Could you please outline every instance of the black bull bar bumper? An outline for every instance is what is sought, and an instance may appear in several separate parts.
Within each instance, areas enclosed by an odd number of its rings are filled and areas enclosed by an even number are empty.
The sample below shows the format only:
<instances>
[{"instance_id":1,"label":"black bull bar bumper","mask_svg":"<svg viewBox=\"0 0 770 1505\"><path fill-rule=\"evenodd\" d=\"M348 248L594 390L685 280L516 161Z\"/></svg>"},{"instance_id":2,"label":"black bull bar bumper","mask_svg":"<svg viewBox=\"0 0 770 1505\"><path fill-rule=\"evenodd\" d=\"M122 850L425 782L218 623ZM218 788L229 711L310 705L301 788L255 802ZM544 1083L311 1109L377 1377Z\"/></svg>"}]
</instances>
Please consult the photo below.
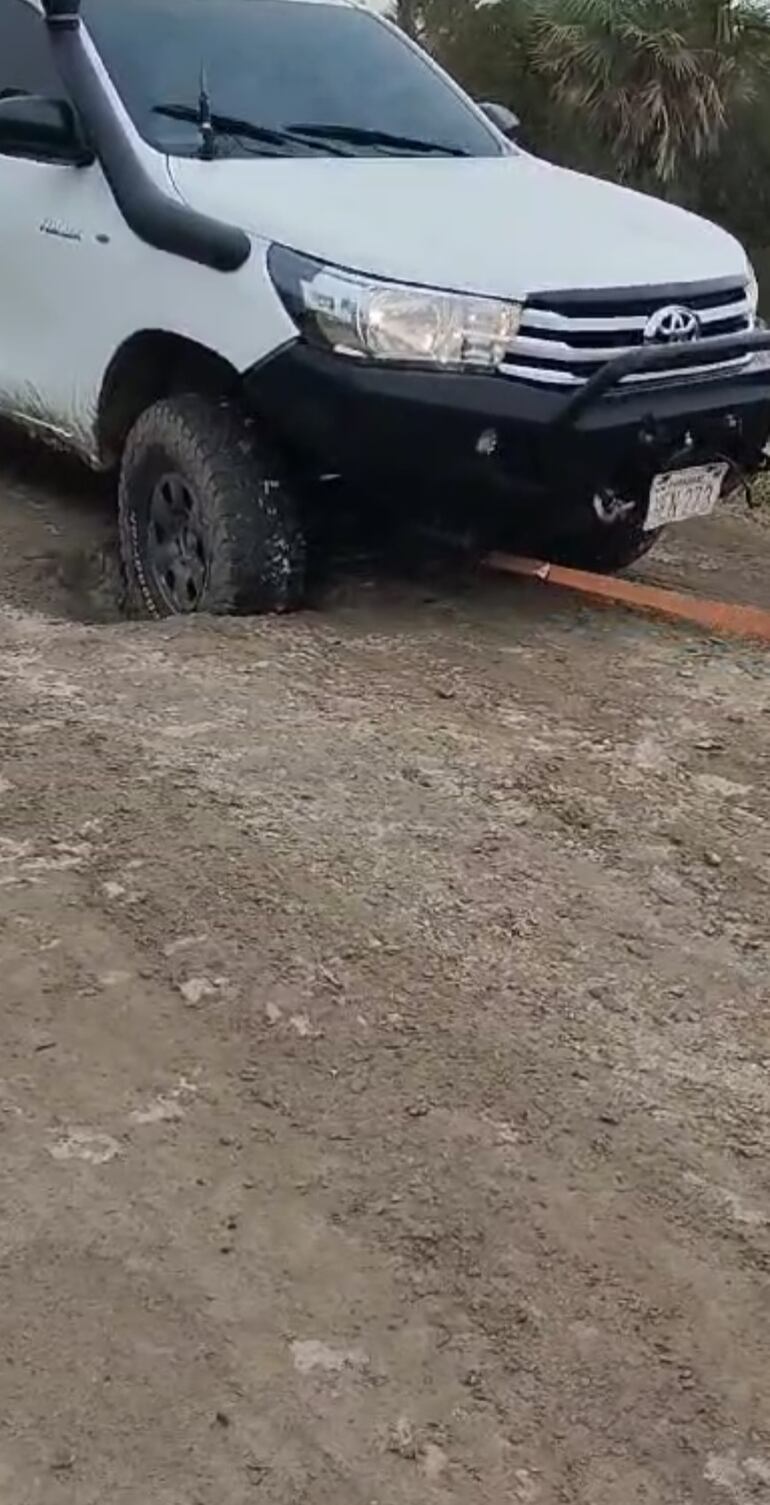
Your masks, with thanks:
<instances>
[{"instance_id":1,"label":"black bull bar bumper","mask_svg":"<svg viewBox=\"0 0 770 1505\"><path fill-rule=\"evenodd\" d=\"M503 517L537 534L591 525L594 496L607 490L644 504L652 477L662 470L723 459L737 472L758 469L770 431L770 330L759 329L691 344L640 347L610 360L576 391L542 386L496 373L482 374L407 368L348 358L311 347L300 339L244 377L244 394L250 408L316 473L338 473L355 482L361 508L384 501L387 508L446 510L472 524ZM625 380L649 375L664 378L658 381Z\"/></svg>"}]
</instances>

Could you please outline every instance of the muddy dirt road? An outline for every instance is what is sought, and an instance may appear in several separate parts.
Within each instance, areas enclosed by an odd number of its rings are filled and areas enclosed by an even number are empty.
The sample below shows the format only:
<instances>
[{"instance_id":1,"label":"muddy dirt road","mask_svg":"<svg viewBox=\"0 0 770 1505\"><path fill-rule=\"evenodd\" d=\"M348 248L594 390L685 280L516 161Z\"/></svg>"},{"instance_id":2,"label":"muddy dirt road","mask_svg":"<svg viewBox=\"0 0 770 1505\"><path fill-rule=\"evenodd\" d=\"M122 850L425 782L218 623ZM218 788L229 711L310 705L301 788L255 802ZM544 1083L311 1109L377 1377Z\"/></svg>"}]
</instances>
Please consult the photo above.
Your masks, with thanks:
<instances>
[{"instance_id":1,"label":"muddy dirt road","mask_svg":"<svg viewBox=\"0 0 770 1505\"><path fill-rule=\"evenodd\" d=\"M346 585L322 611L285 621L142 625L111 622L84 547L106 524L76 477L57 499L26 466L0 474L3 591L0 616L0 1496L4 1505L563 1505L755 1505L770 1499L770 1031L768 1027L770 832L770 679L762 650L715 643L619 614L596 613L522 585ZM717 594L743 590L770 605L770 531L732 520L672 544L652 569Z\"/></svg>"}]
</instances>

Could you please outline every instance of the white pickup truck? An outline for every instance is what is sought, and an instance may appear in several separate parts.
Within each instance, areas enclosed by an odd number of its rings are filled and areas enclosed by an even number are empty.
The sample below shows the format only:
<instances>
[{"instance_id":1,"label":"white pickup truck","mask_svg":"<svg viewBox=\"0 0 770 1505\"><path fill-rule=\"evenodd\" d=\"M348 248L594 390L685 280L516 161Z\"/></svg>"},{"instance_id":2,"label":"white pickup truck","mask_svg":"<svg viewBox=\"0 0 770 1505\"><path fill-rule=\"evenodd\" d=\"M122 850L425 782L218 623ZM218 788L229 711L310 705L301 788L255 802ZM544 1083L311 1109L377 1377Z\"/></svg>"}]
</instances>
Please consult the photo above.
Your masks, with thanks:
<instances>
[{"instance_id":1,"label":"white pickup truck","mask_svg":"<svg viewBox=\"0 0 770 1505\"><path fill-rule=\"evenodd\" d=\"M386 507L469 527L488 543L511 542L567 562L616 570L642 554L664 525L712 509L737 478L759 466L770 429L770 335L756 326L757 284L744 252L729 234L676 208L538 160L505 135L499 110L478 105L388 21L347 0L8 0L0 0L0 414L118 474L120 536L130 601L147 614L287 609L301 600L305 567L305 499L320 476L341 476L362 509Z\"/></svg>"}]
</instances>

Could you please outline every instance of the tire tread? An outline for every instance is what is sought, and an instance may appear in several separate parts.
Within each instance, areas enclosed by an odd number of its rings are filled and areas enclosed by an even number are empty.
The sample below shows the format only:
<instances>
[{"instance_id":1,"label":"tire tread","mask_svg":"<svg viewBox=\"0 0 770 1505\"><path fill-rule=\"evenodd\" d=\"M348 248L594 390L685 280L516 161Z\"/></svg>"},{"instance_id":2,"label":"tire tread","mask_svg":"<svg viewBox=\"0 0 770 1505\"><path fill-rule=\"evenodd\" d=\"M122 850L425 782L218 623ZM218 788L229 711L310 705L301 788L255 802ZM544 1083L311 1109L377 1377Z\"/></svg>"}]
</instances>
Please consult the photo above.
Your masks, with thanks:
<instances>
[{"instance_id":1,"label":"tire tread","mask_svg":"<svg viewBox=\"0 0 770 1505\"><path fill-rule=\"evenodd\" d=\"M118 500L119 535L127 582L127 602L154 618L169 614L153 590L144 567L134 491L138 469L153 449L167 450L170 462L188 477L200 496L204 496L210 544L209 580L202 609L219 615L290 611L300 603L305 571L305 546L298 511L278 461L257 438L249 420L243 417L232 403L191 394L165 398L143 412L129 435L122 460Z\"/></svg>"}]
</instances>

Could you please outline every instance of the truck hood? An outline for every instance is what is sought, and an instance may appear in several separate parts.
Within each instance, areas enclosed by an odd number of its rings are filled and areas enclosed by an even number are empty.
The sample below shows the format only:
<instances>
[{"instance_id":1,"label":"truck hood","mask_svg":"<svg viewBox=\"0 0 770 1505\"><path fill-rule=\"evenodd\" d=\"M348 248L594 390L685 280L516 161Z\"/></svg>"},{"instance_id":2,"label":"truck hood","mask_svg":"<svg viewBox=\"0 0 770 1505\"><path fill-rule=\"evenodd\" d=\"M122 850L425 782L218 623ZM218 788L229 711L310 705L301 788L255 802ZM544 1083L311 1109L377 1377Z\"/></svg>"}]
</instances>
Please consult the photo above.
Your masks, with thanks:
<instances>
[{"instance_id":1,"label":"truck hood","mask_svg":"<svg viewBox=\"0 0 770 1505\"><path fill-rule=\"evenodd\" d=\"M257 237L345 267L396 280L512 298L550 290L676 284L743 275L747 260L737 241L717 227L671 205L517 152L506 157L477 159L355 158L260 158L207 161L174 157L168 164L177 193L192 207L245 229Z\"/></svg>"}]
</instances>

